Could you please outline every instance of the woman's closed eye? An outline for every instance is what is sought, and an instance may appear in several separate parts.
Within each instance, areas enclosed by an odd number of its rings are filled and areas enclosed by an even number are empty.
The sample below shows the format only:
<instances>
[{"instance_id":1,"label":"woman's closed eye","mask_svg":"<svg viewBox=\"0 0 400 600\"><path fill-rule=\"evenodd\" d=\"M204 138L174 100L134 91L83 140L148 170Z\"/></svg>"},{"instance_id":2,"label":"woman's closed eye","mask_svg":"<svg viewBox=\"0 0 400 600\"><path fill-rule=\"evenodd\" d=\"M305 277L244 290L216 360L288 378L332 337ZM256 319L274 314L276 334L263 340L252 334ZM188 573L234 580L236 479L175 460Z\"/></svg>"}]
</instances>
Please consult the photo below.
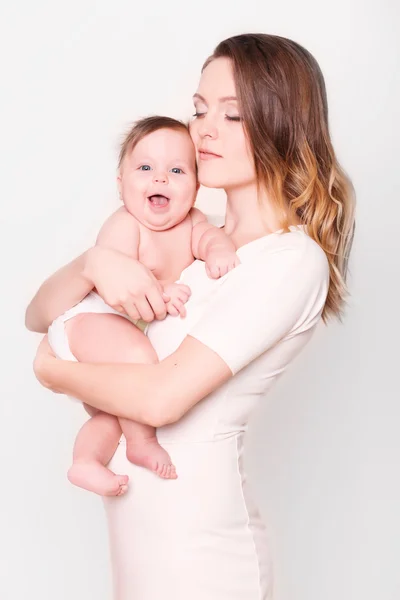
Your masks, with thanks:
<instances>
[{"instance_id":1,"label":"woman's closed eye","mask_svg":"<svg viewBox=\"0 0 400 600\"><path fill-rule=\"evenodd\" d=\"M230 121L239 122L241 121L241 117L238 115L228 115L226 114L225 116L226 120ZM204 112L200 112L196 111L192 116L196 118L200 118L205 116L207 114Z\"/></svg>"}]
</instances>

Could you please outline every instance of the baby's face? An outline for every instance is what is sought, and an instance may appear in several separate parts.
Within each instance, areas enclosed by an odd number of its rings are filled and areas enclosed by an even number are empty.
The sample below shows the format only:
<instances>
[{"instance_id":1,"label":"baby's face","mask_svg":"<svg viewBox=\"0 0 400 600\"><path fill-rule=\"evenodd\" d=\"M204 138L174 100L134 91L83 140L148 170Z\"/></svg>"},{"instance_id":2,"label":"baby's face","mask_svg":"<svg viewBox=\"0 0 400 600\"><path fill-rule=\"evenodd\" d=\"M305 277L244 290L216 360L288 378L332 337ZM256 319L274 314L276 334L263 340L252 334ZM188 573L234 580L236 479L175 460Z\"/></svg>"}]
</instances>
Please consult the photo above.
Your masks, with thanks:
<instances>
[{"instance_id":1,"label":"baby's face","mask_svg":"<svg viewBox=\"0 0 400 600\"><path fill-rule=\"evenodd\" d=\"M118 178L118 183L122 199L126 208L137 220L150 229L162 231L170 228L181 222L186 216L194 204L198 187L196 173L195 150L189 134L182 130L161 129L144 137L124 160Z\"/></svg>"}]
</instances>

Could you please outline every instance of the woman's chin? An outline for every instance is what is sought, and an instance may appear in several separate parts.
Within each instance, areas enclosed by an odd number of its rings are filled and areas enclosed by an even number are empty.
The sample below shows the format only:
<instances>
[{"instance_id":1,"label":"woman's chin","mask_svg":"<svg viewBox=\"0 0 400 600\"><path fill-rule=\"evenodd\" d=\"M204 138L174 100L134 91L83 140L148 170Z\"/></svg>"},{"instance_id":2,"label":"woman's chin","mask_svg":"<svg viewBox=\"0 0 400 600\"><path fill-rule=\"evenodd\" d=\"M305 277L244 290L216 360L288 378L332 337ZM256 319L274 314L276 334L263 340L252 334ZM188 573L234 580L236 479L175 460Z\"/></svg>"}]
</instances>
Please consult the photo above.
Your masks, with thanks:
<instances>
[{"instance_id":1,"label":"woman's chin","mask_svg":"<svg viewBox=\"0 0 400 600\"><path fill-rule=\"evenodd\" d=\"M224 189L226 186L227 182L219 177L208 175L200 175L200 173L199 172L198 179L199 181L202 186L208 188L220 189Z\"/></svg>"}]
</instances>

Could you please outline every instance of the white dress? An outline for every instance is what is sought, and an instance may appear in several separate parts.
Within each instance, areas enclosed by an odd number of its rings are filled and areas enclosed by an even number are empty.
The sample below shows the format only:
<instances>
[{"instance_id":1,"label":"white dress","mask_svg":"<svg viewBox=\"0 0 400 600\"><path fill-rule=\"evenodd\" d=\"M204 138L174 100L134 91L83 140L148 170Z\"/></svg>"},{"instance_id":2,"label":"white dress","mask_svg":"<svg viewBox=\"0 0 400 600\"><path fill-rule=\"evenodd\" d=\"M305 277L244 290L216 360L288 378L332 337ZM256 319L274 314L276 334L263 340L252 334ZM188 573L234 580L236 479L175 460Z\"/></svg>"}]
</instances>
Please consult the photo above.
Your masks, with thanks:
<instances>
[{"instance_id":1,"label":"white dress","mask_svg":"<svg viewBox=\"0 0 400 600\"><path fill-rule=\"evenodd\" d=\"M292 227L290 234L275 233L248 243L237 251L242 264L218 281L207 278L203 261L195 261L182 274L180 280L191 288L192 294L188 303L186 319L168 317L149 326L148 335L161 360L176 349L188 333L216 352L232 370L233 378L200 402L178 422L158 429L158 439L170 454L179 475L178 480L164 480L149 471L129 463L125 456L125 444L121 442L110 464L113 471L130 475L130 487L125 496L104 499L109 529L115 595L113 600L272 600L272 563L268 538L256 507L249 495L243 464L243 444L249 416L253 408L310 338L321 316L329 286L329 267L324 251L301 229Z\"/></svg>"},{"instance_id":2,"label":"white dress","mask_svg":"<svg viewBox=\"0 0 400 600\"><path fill-rule=\"evenodd\" d=\"M130 489L125 496L105 500L109 529L116 600L270 600L272 596L272 563L267 535L256 508L248 494L243 464L243 442L249 416L253 408L309 339L321 316L329 286L329 270L325 253L303 231L292 229L291 233L270 235L251 242L238 250L241 265L220 280L209 280L202 261L196 261L182 273L180 280L191 288L192 295L187 305L187 319L168 317L163 322L153 322L148 329L148 336L161 360L175 350L188 333L212 349L228 364L234 375L229 381L198 404L178 422L158 429L158 439L170 454L180 477L175 481L163 480L146 470L130 464L125 457L125 446L121 443L110 465L113 470L130 475Z\"/></svg>"}]
</instances>

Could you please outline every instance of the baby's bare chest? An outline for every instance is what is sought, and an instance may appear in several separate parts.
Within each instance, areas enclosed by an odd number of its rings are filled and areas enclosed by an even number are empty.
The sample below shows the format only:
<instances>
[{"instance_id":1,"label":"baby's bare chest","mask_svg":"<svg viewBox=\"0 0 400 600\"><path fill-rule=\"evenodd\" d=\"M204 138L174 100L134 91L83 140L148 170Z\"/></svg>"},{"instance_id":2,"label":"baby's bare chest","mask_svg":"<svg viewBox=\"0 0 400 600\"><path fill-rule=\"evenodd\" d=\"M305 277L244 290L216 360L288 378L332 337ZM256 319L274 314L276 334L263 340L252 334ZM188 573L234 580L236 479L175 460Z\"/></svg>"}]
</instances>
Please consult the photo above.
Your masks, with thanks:
<instances>
[{"instance_id":1,"label":"baby's bare chest","mask_svg":"<svg viewBox=\"0 0 400 600\"><path fill-rule=\"evenodd\" d=\"M192 223L190 218L190 222L186 220L182 223L170 230L157 232L146 229L141 227L140 233L139 256L140 262L153 272L156 278L172 282L177 280L184 269L192 263L194 259L191 246L192 242Z\"/></svg>"}]
</instances>

